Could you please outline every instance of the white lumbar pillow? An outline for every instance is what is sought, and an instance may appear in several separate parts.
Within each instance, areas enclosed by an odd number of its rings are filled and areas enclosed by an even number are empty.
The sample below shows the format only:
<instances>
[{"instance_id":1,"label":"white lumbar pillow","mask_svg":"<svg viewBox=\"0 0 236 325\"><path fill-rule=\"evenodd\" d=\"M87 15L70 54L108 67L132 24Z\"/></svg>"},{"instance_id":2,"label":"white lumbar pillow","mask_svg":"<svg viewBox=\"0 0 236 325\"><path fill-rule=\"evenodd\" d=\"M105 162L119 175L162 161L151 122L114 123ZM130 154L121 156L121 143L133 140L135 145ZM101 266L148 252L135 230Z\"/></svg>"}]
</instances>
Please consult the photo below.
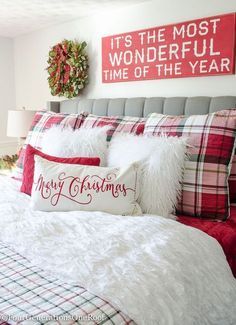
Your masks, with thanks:
<instances>
[{"instance_id":1,"label":"white lumbar pillow","mask_svg":"<svg viewBox=\"0 0 236 325\"><path fill-rule=\"evenodd\" d=\"M88 129L84 129L82 128L75 130L71 128L63 128L60 126L55 126L46 131L45 132L42 141L42 151L47 154L58 157L73 157L77 156L88 157L99 157L101 162L100 165L105 167L107 156L107 131L109 130L110 126L92 128Z\"/></svg>"},{"instance_id":2,"label":"white lumbar pillow","mask_svg":"<svg viewBox=\"0 0 236 325\"><path fill-rule=\"evenodd\" d=\"M89 211L102 211L113 214L124 215L138 215L142 214L141 210L137 202L139 194L139 181L138 177L139 167L137 163L119 168L100 167L76 165L57 163L49 161L38 156L35 156L35 165L34 180L31 199L31 206L34 210L49 211L74 211L78 210Z\"/></svg>"},{"instance_id":3,"label":"white lumbar pillow","mask_svg":"<svg viewBox=\"0 0 236 325\"><path fill-rule=\"evenodd\" d=\"M181 184L186 157L187 145L187 138L159 136L161 137L149 137L129 135L119 135L112 139L108 152L108 166L123 166L131 163L135 161L140 161L141 173L141 186L139 202L143 212L148 213L155 214L167 217L173 217L180 193L182 188Z\"/></svg>"}]
</instances>

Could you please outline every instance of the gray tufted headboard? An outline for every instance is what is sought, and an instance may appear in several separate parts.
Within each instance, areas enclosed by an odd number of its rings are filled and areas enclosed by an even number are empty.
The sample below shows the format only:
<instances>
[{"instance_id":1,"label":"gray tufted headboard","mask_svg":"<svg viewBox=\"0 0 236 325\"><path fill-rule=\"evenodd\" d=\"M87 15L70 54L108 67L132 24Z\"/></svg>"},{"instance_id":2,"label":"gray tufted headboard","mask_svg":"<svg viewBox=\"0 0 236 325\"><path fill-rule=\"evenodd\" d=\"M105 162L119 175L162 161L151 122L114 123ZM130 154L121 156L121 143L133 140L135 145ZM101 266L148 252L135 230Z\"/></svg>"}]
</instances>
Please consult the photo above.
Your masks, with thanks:
<instances>
[{"instance_id":1,"label":"gray tufted headboard","mask_svg":"<svg viewBox=\"0 0 236 325\"><path fill-rule=\"evenodd\" d=\"M155 112L173 115L181 115L204 114L224 109L236 108L236 96L203 97L197 97L156 97L146 98L142 97L128 98L112 98L90 99L79 99L67 100L59 102L48 102L48 109L55 112L77 113L85 111L96 115L115 116L132 116L145 117L150 113Z\"/></svg>"}]
</instances>

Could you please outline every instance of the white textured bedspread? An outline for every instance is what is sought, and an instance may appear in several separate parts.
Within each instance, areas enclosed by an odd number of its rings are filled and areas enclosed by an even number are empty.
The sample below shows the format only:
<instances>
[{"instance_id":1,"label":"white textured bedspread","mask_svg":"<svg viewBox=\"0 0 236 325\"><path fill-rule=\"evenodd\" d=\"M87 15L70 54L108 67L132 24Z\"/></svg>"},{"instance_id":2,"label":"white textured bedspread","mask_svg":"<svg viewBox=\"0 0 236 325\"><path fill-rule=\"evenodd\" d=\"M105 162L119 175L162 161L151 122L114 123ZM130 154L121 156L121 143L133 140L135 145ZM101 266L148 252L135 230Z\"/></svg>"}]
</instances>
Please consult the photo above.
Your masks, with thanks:
<instances>
[{"instance_id":1,"label":"white textured bedspread","mask_svg":"<svg viewBox=\"0 0 236 325\"><path fill-rule=\"evenodd\" d=\"M156 324L199 325L209 324L220 325L236 325L236 282L227 263L223 252L216 240L196 229L185 226L175 221L156 216L130 217L115 216L98 212L76 212L56 213L34 212L29 209L29 202L30 198L23 194L18 193L18 183L5 177L0 177L0 240L8 243L38 266L53 273L67 281L72 281L83 286L88 290L108 300L139 324L152 325Z\"/></svg>"}]
</instances>

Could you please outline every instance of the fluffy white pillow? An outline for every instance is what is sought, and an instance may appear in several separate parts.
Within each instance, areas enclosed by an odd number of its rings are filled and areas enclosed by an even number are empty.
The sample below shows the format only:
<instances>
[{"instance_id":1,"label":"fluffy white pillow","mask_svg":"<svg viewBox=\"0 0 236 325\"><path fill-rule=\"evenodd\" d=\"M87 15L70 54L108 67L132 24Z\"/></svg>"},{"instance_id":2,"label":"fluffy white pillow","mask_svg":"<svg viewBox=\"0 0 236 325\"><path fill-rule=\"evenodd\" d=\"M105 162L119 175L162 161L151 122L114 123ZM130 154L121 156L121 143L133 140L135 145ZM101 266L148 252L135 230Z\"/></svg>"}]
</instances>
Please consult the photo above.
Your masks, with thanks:
<instances>
[{"instance_id":1,"label":"fluffy white pillow","mask_svg":"<svg viewBox=\"0 0 236 325\"><path fill-rule=\"evenodd\" d=\"M176 137L167 137L163 136L157 137L149 137L129 135L119 135L112 139L108 153L108 166L121 166L129 164L135 161L140 161L141 167L141 190L139 200L140 205L143 212L173 218L172 212L174 213L182 187L181 184L186 156L187 146L187 142L186 138Z\"/></svg>"},{"instance_id":2,"label":"fluffy white pillow","mask_svg":"<svg viewBox=\"0 0 236 325\"><path fill-rule=\"evenodd\" d=\"M112 214L125 215L138 215L142 214L141 210L137 202L139 194L139 181L138 177L139 167L136 163L119 168L100 167L65 164L48 161L39 156L35 156L35 166L34 181L31 199L31 206L34 210L49 211L74 211L78 210L89 211L104 211Z\"/></svg>"},{"instance_id":3,"label":"fluffy white pillow","mask_svg":"<svg viewBox=\"0 0 236 325\"><path fill-rule=\"evenodd\" d=\"M108 148L106 138L107 140L107 132L110 128L110 126L90 128L91 129L85 129L81 128L76 130L69 128L63 128L60 126L55 126L46 131L45 132L42 141L42 151L47 154L58 157L74 157L78 156L87 157L99 157L101 161L100 166L106 166L107 152Z\"/></svg>"}]
</instances>

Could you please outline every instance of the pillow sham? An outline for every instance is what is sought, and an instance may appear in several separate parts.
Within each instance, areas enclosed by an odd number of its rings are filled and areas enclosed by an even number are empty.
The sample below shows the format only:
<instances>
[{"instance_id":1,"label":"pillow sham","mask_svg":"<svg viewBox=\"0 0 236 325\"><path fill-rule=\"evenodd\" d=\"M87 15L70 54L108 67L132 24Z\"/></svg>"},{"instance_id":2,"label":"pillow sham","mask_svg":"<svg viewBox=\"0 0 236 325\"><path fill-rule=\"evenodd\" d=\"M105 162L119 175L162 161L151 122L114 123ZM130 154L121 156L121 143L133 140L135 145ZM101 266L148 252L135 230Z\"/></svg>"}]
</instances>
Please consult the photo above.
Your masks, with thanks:
<instances>
[{"instance_id":1,"label":"pillow sham","mask_svg":"<svg viewBox=\"0 0 236 325\"><path fill-rule=\"evenodd\" d=\"M186 163L183 181L183 189L181 198L178 207L178 213L182 215L188 215L202 218L218 220L226 220L229 215L229 194L228 181L234 149L236 120L236 110L232 109L211 113L206 115L178 116L171 116L154 113L150 115L145 126L144 135L159 136L162 132L169 136L184 136L188 137L188 141L191 146L188 151L189 159Z\"/></svg>"},{"instance_id":2,"label":"pillow sham","mask_svg":"<svg viewBox=\"0 0 236 325\"><path fill-rule=\"evenodd\" d=\"M20 153L19 158L16 164L16 167L12 175L13 178L22 181L23 176L24 162L26 146L29 144L37 149L41 150L41 144L44 132L50 128L55 125L60 125L65 128L68 127L75 129L79 128L82 124L84 120L85 116L82 114L76 114L56 113L45 111L38 111L35 115L33 120L28 134L24 145Z\"/></svg>"},{"instance_id":3,"label":"pillow sham","mask_svg":"<svg viewBox=\"0 0 236 325\"><path fill-rule=\"evenodd\" d=\"M175 137L149 137L129 135L120 135L113 138L109 146L108 161L108 166L123 166L131 163L135 161L140 161L140 195L138 201L144 213L160 215L166 217L173 218L173 214L177 205L179 195L181 192L181 185L187 149L186 143L186 139Z\"/></svg>"},{"instance_id":4,"label":"pillow sham","mask_svg":"<svg viewBox=\"0 0 236 325\"><path fill-rule=\"evenodd\" d=\"M62 158L48 155L34 148L30 145L27 145L25 152L25 157L23 175L22 183L20 191L26 194L31 195L32 188L34 175L34 159L35 155L39 156L48 160L61 163L74 164L86 165L99 166L100 162L100 159L95 157L95 158L80 157L66 158Z\"/></svg>"},{"instance_id":5,"label":"pillow sham","mask_svg":"<svg viewBox=\"0 0 236 325\"><path fill-rule=\"evenodd\" d=\"M55 126L46 131L42 140L42 151L47 154L59 157L74 157L78 156L89 157L99 157L101 166L105 166L107 158L107 152L108 148L106 139L107 137L107 133L110 127L109 126L99 127L87 129L81 128L77 130L73 130L72 128L64 128L60 126Z\"/></svg>"},{"instance_id":6,"label":"pillow sham","mask_svg":"<svg viewBox=\"0 0 236 325\"><path fill-rule=\"evenodd\" d=\"M143 133L146 120L148 120L146 118L127 116L98 116L93 114L89 114L86 118L84 122L82 127L84 128L88 128L101 127L109 125L110 127L109 132L108 130L107 141L109 142L113 136L122 133L134 134L138 135Z\"/></svg>"},{"instance_id":7,"label":"pillow sham","mask_svg":"<svg viewBox=\"0 0 236 325\"><path fill-rule=\"evenodd\" d=\"M141 210L137 202L139 192L138 175L138 165L137 163L121 168L111 168L105 167L85 166L62 164L49 161L39 156L35 156L35 166L34 181L31 199L31 206L34 210L51 211L73 211L77 210L92 211L101 211L113 214L124 215L141 215Z\"/></svg>"}]
</instances>

